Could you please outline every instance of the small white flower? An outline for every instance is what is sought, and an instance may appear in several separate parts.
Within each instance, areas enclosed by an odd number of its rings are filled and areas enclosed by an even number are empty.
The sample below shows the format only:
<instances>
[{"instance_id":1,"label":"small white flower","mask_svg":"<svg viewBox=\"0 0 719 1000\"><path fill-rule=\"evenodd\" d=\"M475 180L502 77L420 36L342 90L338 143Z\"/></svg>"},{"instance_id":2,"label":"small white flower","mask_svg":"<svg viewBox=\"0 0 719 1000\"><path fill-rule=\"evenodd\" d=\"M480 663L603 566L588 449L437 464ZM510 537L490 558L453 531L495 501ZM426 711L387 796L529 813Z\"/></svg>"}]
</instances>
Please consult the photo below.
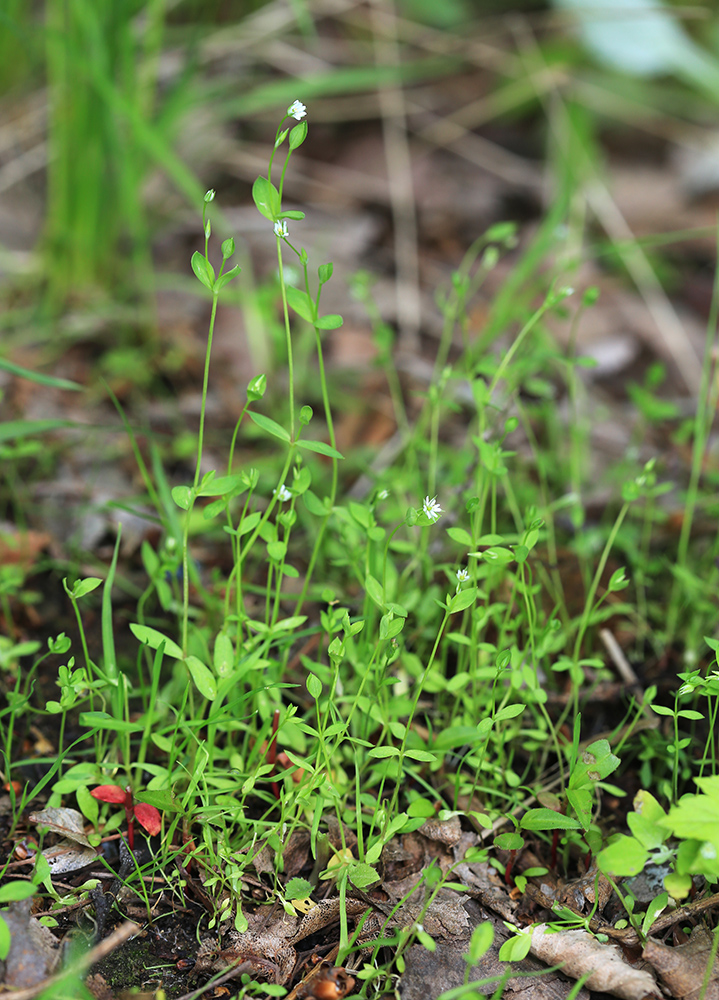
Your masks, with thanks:
<instances>
[{"instance_id":1,"label":"small white flower","mask_svg":"<svg viewBox=\"0 0 719 1000\"><path fill-rule=\"evenodd\" d=\"M273 495L277 495L279 502L285 502L290 500L292 495L289 489L282 483L279 488L273 491Z\"/></svg>"},{"instance_id":2,"label":"small white flower","mask_svg":"<svg viewBox=\"0 0 719 1000\"><path fill-rule=\"evenodd\" d=\"M296 99L287 109L287 115L294 117L298 122L307 115L306 106Z\"/></svg>"},{"instance_id":3,"label":"small white flower","mask_svg":"<svg viewBox=\"0 0 719 1000\"><path fill-rule=\"evenodd\" d=\"M279 220L274 223L274 227L273 227L275 235L281 238L287 238L289 235L288 228L286 220Z\"/></svg>"},{"instance_id":4,"label":"small white flower","mask_svg":"<svg viewBox=\"0 0 719 1000\"><path fill-rule=\"evenodd\" d=\"M436 522L443 512L435 496L431 499L427 496L426 496L422 506L422 511L431 522Z\"/></svg>"},{"instance_id":5,"label":"small white flower","mask_svg":"<svg viewBox=\"0 0 719 1000\"><path fill-rule=\"evenodd\" d=\"M459 568L456 572L456 577L459 583L466 582L469 578L469 574L466 568Z\"/></svg>"},{"instance_id":6,"label":"small white flower","mask_svg":"<svg viewBox=\"0 0 719 1000\"><path fill-rule=\"evenodd\" d=\"M378 492L377 497L378 500L383 500L387 499L389 495L389 491L387 489L383 489Z\"/></svg>"}]
</instances>

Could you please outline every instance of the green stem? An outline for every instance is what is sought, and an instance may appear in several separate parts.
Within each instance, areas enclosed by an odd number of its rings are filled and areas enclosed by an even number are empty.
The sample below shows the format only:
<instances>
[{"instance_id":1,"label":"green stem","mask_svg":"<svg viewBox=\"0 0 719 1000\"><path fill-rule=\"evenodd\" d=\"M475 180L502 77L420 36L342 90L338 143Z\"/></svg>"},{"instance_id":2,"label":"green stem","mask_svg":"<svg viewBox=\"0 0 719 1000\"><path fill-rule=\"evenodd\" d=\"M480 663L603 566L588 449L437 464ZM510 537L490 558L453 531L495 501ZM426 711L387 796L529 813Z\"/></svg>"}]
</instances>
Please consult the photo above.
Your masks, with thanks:
<instances>
[{"instance_id":1,"label":"green stem","mask_svg":"<svg viewBox=\"0 0 719 1000\"><path fill-rule=\"evenodd\" d=\"M288 367L289 393L290 425L290 435L293 442L295 435L294 377L292 344L287 297L283 267L282 248L282 238L276 237L277 243L278 265L286 338L286 343Z\"/></svg>"},{"instance_id":2,"label":"green stem","mask_svg":"<svg viewBox=\"0 0 719 1000\"><path fill-rule=\"evenodd\" d=\"M620 511L613 526L604 548L587 596L575 643L573 654L574 663L578 663L582 641L587 630L589 619L592 611L595 596L611 550L613 546L622 523L630 507L629 503L625 502Z\"/></svg>"}]
</instances>

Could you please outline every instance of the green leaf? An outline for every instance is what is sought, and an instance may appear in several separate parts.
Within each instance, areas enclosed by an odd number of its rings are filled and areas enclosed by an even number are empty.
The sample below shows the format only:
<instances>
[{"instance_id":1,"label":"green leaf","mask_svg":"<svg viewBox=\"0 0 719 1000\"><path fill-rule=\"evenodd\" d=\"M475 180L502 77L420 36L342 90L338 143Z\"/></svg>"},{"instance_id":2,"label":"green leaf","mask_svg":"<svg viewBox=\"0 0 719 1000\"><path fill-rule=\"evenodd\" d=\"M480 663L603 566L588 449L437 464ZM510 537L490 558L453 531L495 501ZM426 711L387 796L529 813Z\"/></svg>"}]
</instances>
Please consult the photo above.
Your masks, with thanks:
<instances>
[{"instance_id":1,"label":"green leaf","mask_svg":"<svg viewBox=\"0 0 719 1000\"><path fill-rule=\"evenodd\" d=\"M318 272L319 284L323 285L329 281L333 274L333 264L332 262L318 266Z\"/></svg>"},{"instance_id":2,"label":"green leaf","mask_svg":"<svg viewBox=\"0 0 719 1000\"><path fill-rule=\"evenodd\" d=\"M217 686L216 681L212 673L206 665L197 657L192 654L185 658L185 663L196 686L201 695L209 701L213 701L217 695Z\"/></svg>"},{"instance_id":3,"label":"green leaf","mask_svg":"<svg viewBox=\"0 0 719 1000\"><path fill-rule=\"evenodd\" d=\"M376 747L368 752L368 757L379 758L399 757L399 752L398 748L391 746L383 746L381 747Z\"/></svg>"},{"instance_id":4,"label":"green leaf","mask_svg":"<svg viewBox=\"0 0 719 1000\"><path fill-rule=\"evenodd\" d=\"M304 505L310 514L314 516L323 517L328 514L328 510L324 503L309 489L301 495Z\"/></svg>"},{"instance_id":5,"label":"green leaf","mask_svg":"<svg viewBox=\"0 0 719 1000\"><path fill-rule=\"evenodd\" d=\"M581 753L570 776L569 788L578 788L591 782L604 779L618 767L621 760L612 753L610 746L606 739L594 741Z\"/></svg>"},{"instance_id":6,"label":"green leaf","mask_svg":"<svg viewBox=\"0 0 719 1000\"><path fill-rule=\"evenodd\" d=\"M508 549L500 547L490 547L480 554L485 561L493 565L507 565L515 561L514 553ZM505 941L505 944L510 943Z\"/></svg>"},{"instance_id":7,"label":"green leaf","mask_svg":"<svg viewBox=\"0 0 719 1000\"><path fill-rule=\"evenodd\" d=\"M313 885L306 880L298 877L295 877L290 879L285 887L284 894L285 898L289 901L308 898L314 890Z\"/></svg>"},{"instance_id":8,"label":"green leaf","mask_svg":"<svg viewBox=\"0 0 719 1000\"><path fill-rule=\"evenodd\" d=\"M451 539L465 546L471 546L471 536L466 530L460 527L451 527L447 529L447 533Z\"/></svg>"},{"instance_id":9,"label":"green leaf","mask_svg":"<svg viewBox=\"0 0 719 1000\"><path fill-rule=\"evenodd\" d=\"M289 147L291 151L297 148L305 141L308 131L308 125L306 121L302 121L291 130L289 138Z\"/></svg>"},{"instance_id":10,"label":"green leaf","mask_svg":"<svg viewBox=\"0 0 719 1000\"><path fill-rule=\"evenodd\" d=\"M504 962L520 962L528 955L531 945L531 934L523 932L518 935L510 938L503 943L499 950L498 957L499 961Z\"/></svg>"},{"instance_id":11,"label":"green leaf","mask_svg":"<svg viewBox=\"0 0 719 1000\"><path fill-rule=\"evenodd\" d=\"M313 326L315 322L316 311L313 303L306 292L289 285L286 288L287 301L290 307L303 319Z\"/></svg>"},{"instance_id":12,"label":"green leaf","mask_svg":"<svg viewBox=\"0 0 719 1000\"><path fill-rule=\"evenodd\" d=\"M570 805L577 815L583 829L588 830L591 823L594 797L593 785L589 787L571 789L567 789L567 799Z\"/></svg>"},{"instance_id":13,"label":"green leaf","mask_svg":"<svg viewBox=\"0 0 719 1000\"><path fill-rule=\"evenodd\" d=\"M370 599L380 607L384 607L384 595L382 586L376 578L370 574L368 574L365 579L365 588Z\"/></svg>"},{"instance_id":14,"label":"green leaf","mask_svg":"<svg viewBox=\"0 0 719 1000\"><path fill-rule=\"evenodd\" d=\"M79 721L81 726L92 729L109 730L113 730L125 733L133 733L143 731L144 725L138 723L134 723L116 718L105 712L99 711L88 711L80 714Z\"/></svg>"},{"instance_id":15,"label":"green leaf","mask_svg":"<svg viewBox=\"0 0 719 1000\"><path fill-rule=\"evenodd\" d=\"M269 558L274 562L279 563L284 559L287 551L287 546L285 542L281 541L274 541L267 544L267 550Z\"/></svg>"},{"instance_id":16,"label":"green leaf","mask_svg":"<svg viewBox=\"0 0 719 1000\"><path fill-rule=\"evenodd\" d=\"M288 431L271 418L259 413L247 410L248 414L252 421L259 427L271 435L287 443L290 443L290 435Z\"/></svg>"},{"instance_id":17,"label":"green leaf","mask_svg":"<svg viewBox=\"0 0 719 1000\"><path fill-rule=\"evenodd\" d=\"M477 598L479 591L477 587L469 587L453 596L449 602L448 609L450 613L455 613L464 610L474 603Z\"/></svg>"},{"instance_id":18,"label":"green leaf","mask_svg":"<svg viewBox=\"0 0 719 1000\"><path fill-rule=\"evenodd\" d=\"M661 893L650 902L642 922L642 932L647 936L650 932L651 926L661 914L668 904L668 895L666 891Z\"/></svg>"},{"instance_id":19,"label":"green leaf","mask_svg":"<svg viewBox=\"0 0 719 1000\"><path fill-rule=\"evenodd\" d=\"M438 759L436 755L430 752L421 750L410 749L405 751L405 757L419 761L426 762L434 762Z\"/></svg>"},{"instance_id":20,"label":"green leaf","mask_svg":"<svg viewBox=\"0 0 719 1000\"><path fill-rule=\"evenodd\" d=\"M660 848L667 836L667 831L657 823L635 812L627 814L627 824L633 835L642 845L646 850L652 850Z\"/></svg>"},{"instance_id":21,"label":"green leaf","mask_svg":"<svg viewBox=\"0 0 719 1000\"><path fill-rule=\"evenodd\" d=\"M293 631L301 627L307 619L307 616L303 615L297 616L290 616L286 618L278 620L273 627L272 631L275 633L282 631Z\"/></svg>"},{"instance_id":22,"label":"green leaf","mask_svg":"<svg viewBox=\"0 0 719 1000\"><path fill-rule=\"evenodd\" d=\"M78 599L93 591L103 583L102 579L100 578L89 577L82 580L78 580L73 586L72 591L73 596Z\"/></svg>"},{"instance_id":23,"label":"green leaf","mask_svg":"<svg viewBox=\"0 0 719 1000\"><path fill-rule=\"evenodd\" d=\"M201 486L198 492L198 496L222 496L242 486L243 482L243 477L240 473L234 475L224 476L212 479L206 486Z\"/></svg>"},{"instance_id":24,"label":"green leaf","mask_svg":"<svg viewBox=\"0 0 719 1000\"><path fill-rule=\"evenodd\" d=\"M633 808L635 813L640 815L647 820L656 823L666 816L666 812L653 795L645 789L641 789L635 796L633 802Z\"/></svg>"},{"instance_id":25,"label":"green leaf","mask_svg":"<svg viewBox=\"0 0 719 1000\"><path fill-rule=\"evenodd\" d=\"M318 317L316 325L319 329L326 330L331 330L339 328L343 325L343 318L337 314L328 314L324 316Z\"/></svg>"},{"instance_id":26,"label":"green leaf","mask_svg":"<svg viewBox=\"0 0 719 1000\"><path fill-rule=\"evenodd\" d=\"M0 960L4 961L7 957L9 953L11 945L11 935L8 925L4 919L0 915Z\"/></svg>"},{"instance_id":27,"label":"green leaf","mask_svg":"<svg viewBox=\"0 0 719 1000\"><path fill-rule=\"evenodd\" d=\"M319 441L299 439L296 443L299 448L321 454L327 457L343 460L344 456L340 452L324 442Z\"/></svg>"},{"instance_id":28,"label":"green leaf","mask_svg":"<svg viewBox=\"0 0 719 1000\"><path fill-rule=\"evenodd\" d=\"M0 358L0 370L6 371L15 376L20 377L35 383L65 390L78 391L83 389L83 386L78 383L65 379L50 376L33 371L20 366L6 359Z\"/></svg>"},{"instance_id":29,"label":"green leaf","mask_svg":"<svg viewBox=\"0 0 719 1000\"><path fill-rule=\"evenodd\" d=\"M378 872L368 864L360 863L356 863L349 866L348 876L353 885L362 890L380 879Z\"/></svg>"},{"instance_id":30,"label":"green leaf","mask_svg":"<svg viewBox=\"0 0 719 1000\"><path fill-rule=\"evenodd\" d=\"M129 627L135 637L141 642L156 650L164 641L165 645L164 651L166 655L178 659L183 659L183 654L179 646L160 632L152 627L131 623Z\"/></svg>"},{"instance_id":31,"label":"green leaf","mask_svg":"<svg viewBox=\"0 0 719 1000\"><path fill-rule=\"evenodd\" d=\"M234 647L232 641L226 632L220 631L215 640L214 649L213 664L215 672L219 677L224 677L229 676L232 672L234 664Z\"/></svg>"},{"instance_id":32,"label":"green leaf","mask_svg":"<svg viewBox=\"0 0 719 1000\"><path fill-rule=\"evenodd\" d=\"M269 182L267 178L260 176L254 181L252 192L252 196L255 204L259 212L266 218L273 222L277 217L281 206L279 193L275 187Z\"/></svg>"},{"instance_id":33,"label":"green leaf","mask_svg":"<svg viewBox=\"0 0 719 1000\"><path fill-rule=\"evenodd\" d=\"M494 838L494 846L501 850L513 851L520 850L524 845L524 840L521 835L515 832L509 832L500 834Z\"/></svg>"},{"instance_id":34,"label":"green leaf","mask_svg":"<svg viewBox=\"0 0 719 1000\"><path fill-rule=\"evenodd\" d=\"M299 221L305 218L305 213L301 211L295 210L288 210L280 213L278 217L280 219L291 219L289 220Z\"/></svg>"},{"instance_id":35,"label":"green leaf","mask_svg":"<svg viewBox=\"0 0 719 1000\"><path fill-rule=\"evenodd\" d=\"M526 707L525 705L515 704L510 705L506 705L498 711L494 719L495 724L498 722L517 717L523 713Z\"/></svg>"},{"instance_id":36,"label":"green leaf","mask_svg":"<svg viewBox=\"0 0 719 1000\"><path fill-rule=\"evenodd\" d=\"M314 674L310 673L307 678L306 684L308 692L314 700L318 699L322 692L322 684L318 677Z\"/></svg>"},{"instance_id":37,"label":"green leaf","mask_svg":"<svg viewBox=\"0 0 719 1000\"><path fill-rule=\"evenodd\" d=\"M719 844L719 799L703 794L701 795L686 795L681 798L678 804L671 808L666 818L659 821L660 825L667 829L677 837L707 841Z\"/></svg>"},{"instance_id":38,"label":"green leaf","mask_svg":"<svg viewBox=\"0 0 719 1000\"><path fill-rule=\"evenodd\" d=\"M207 259L199 251L195 251L192 256L191 260L191 264L193 271L200 282L211 291L214 285L215 279L214 269Z\"/></svg>"},{"instance_id":39,"label":"green leaf","mask_svg":"<svg viewBox=\"0 0 719 1000\"><path fill-rule=\"evenodd\" d=\"M537 831L552 830L563 830L580 828L581 824L574 818L547 808L532 808L527 811L519 822L522 829Z\"/></svg>"},{"instance_id":40,"label":"green leaf","mask_svg":"<svg viewBox=\"0 0 719 1000\"><path fill-rule=\"evenodd\" d=\"M641 872L649 858L649 853L636 838L620 835L616 840L597 854L597 863L602 872L620 877L637 875Z\"/></svg>"},{"instance_id":41,"label":"green leaf","mask_svg":"<svg viewBox=\"0 0 719 1000\"><path fill-rule=\"evenodd\" d=\"M76 426L73 421L61 420L18 420L0 422L0 443L30 436L38 436L47 431Z\"/></svg>"},{"instance_id":42,"label":"green leaf","mask_svg":"<svg viewBox=\"0 0 719 1000\"><path fill-rule=\"evenodd\" d=\"M381 640L386 640L394 638L404 629L405 620L401 617L394 617L388 614L382 616L380 623L380 628L379 632Z\"/></svg>"},{"instance_id":43,"label":"green leaf","mask_svg":"<svg viewBox=\"0 0 719 1000\"><path fill-rule=\"evenodd\" d=\"M472 934L469 946L469 957L472 963L476 964L489 949L493 943L494 937L494 929L491 920L486 920L476 926Z\"/></svg>"},{"instance_id":44,"label":"green leaf","mask_svg":"<svg viewBox=\"0 0 719 1000\"><path fill-rule=\"evenodd\" d=\"M20 901L31 897L37 893L38 889L34 883L20 880L10 882L0 887L0 903L4 903Z\"/></svg>"},{"instance_id":45,"label":"green leaf","mask_svg":"<svg viewBox=\"0 0 719 1000\"><path fill-rule=\"evenodd\" d=\"M214 285L214 291L219 292L224 287L240 273L241 269L240 265L236 265L219 276Z\"/></svg>"},{"instance_id":46,"label":"green leaf","mask_svg":"<svg viewBox=\"0 0 719 1000\"><path fill-rule=\"evenodd\" d=\"M172 488L171 492L172 498L179 508L186 511L189 510L192 498L192 492L191 488L185 485L181 485Z\"/></svg>"}]
</instances>

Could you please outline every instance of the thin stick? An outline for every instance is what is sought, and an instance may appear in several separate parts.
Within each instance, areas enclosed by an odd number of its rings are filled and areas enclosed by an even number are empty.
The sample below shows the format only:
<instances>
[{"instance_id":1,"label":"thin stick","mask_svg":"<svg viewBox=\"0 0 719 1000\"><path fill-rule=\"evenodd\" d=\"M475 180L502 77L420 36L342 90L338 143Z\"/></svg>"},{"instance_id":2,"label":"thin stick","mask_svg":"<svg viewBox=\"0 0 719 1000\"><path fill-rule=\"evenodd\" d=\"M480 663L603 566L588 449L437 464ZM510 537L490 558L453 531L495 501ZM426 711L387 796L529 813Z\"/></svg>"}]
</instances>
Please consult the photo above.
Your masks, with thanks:
<instances>
[{"instance_id":1,"label":"thin stick","mask_svg":"<svg viewBox=\"0 0 719 1000\"><path fill-rule=\"evenodd\" d=\"M47 978L36 984L23 990L14 991L9 995L14 1000L31 1000L48 989L60 983L71 975L82 972L106 957L140 931L140 926L134 922L128 920L115 929L109 936L100 942L77 960L72 966L61 973Z\"/></svg>"}]
</instances>

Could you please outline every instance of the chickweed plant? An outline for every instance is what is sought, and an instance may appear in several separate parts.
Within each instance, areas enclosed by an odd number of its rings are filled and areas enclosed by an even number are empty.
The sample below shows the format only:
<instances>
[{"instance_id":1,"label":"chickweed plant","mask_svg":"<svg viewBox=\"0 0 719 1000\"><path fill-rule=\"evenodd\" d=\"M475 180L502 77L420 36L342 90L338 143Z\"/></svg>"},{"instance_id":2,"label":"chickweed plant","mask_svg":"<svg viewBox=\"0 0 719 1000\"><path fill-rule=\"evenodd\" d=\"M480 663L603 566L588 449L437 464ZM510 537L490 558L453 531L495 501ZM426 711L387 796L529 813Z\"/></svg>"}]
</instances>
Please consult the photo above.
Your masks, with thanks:
<instances>
[{"instance_id":1,"label":"chickweed plant","mask_svg":"<svg viewBox=\"0 0 719 1000\"><path fill-rule=\"evenodd\" d=\"M194 469L187 482L171 484L156 455L148 466L128 419L123 417L162 539L141 549L147 580L130 627L138 646L134 664L116 654L112 599L118 573L119 540L106 578L68 578L64 585L77 618L81 645L56 672L59 695L38 705L34 683L42 657L23 675L19 659L39 650L2 646L7 706L0 713L3 770L18 826L28 805L77 806L96 842L116 829L134 841L134 859L122 876L151 910L145 880L151 874L182 898L172 862L197 866L216 906L213 927L244 929L242 878L264 847L273 859L265 893L292 910L299 888L288 885L284 853L294 834L307 831L314 866L301 887L304 897L328 887L342 897L378 884L384 846L436 816L460 815L485 838L474 860L489 859L513 886L513 860L529 838L547 863L569 873L573 857L606 845L598 793L625 760L649 771L669 810L649 798L650 814L631 821L635 869L656 852L675 852L675 878L666 888L682 895L694 873L716 879L716 837L692 825L689 810L717 805L716 682L698 669L685 674L677 699L706 700L708 713L660 704L656 687L609 709L626 715L607 736L595 737L587 704L611 670L596 640L599 625L626 618L645 642L661 648L663 613L645 572L640 606L626 597L652 530L657 501L667 489L657 458L633 467L606 522L590 524L581 499L591 473L583 457L581 357L558 350L544 325L547 315L574 323L597 297L590 289L572 314L573 290L555 279L510 337L482 343L471 335L468 305L500 258L516 245L512 226L499 225L477 240L436 302L445 319L431 382L418 408L405 394L392 354L393 331L380 319L367 274L352 278L353 295L366 304L402 439L390 468L370 461L363 470L364 493L351 492L337 444L324 344L343 317L322 311L322 291L333 276L333 263L313 264L301 243L302 212L284 206L283 190L292 155L308 138L307 108L295 100L276 129L266 174L256 179L251 194L275 244L286 353L286 380L273 386L261 372L252 378L221 469L204 470L206 418L217 304L226 284L241 278L232 237L221 242L218 268L212 235L212 190L202 207L203 248L192 255L191 268L211 302ZM341 957L357 952L361 990L389 988L410 943L433 944L418 918L409 928L384 930L395 956L351 938L345 915L341 925ZM18 728L35 711L56 720L56 748L41 779L29 783L17 751ZM563 380L576 418L568 455L559 447L553 388ZM559 565L561 519L575 536L583 585L565 581ZM102 657L96 663L85 635L85 611L101 586ZM192 555L198 537L228 549L230 571L209 570ZM314 334L316 377L312 386L294 362L298 331ZM244 441L262 453L255 468L236 460ZM671 629L681 617L683 577L676 575ZM423 873L427 902L444 880L437 871ZM51 638L46 655L70 653L69 638ZM478 957L489 946L486 931L478 930L469 953ZM617 875L618 849L610 844L600 859ZM695 775L701 792L684 806L680 796ZM700 722L704 750L699 761L690 742ZM666 729L637 725L653 710ZM36 884L44 884L43 853L36 854ZM682 535L682 568L688 573L689 549ZM145 850L135 820L153 836ZM519 460L519 446L530 449L531 463Z\"/></svg>"}]
</instances>

